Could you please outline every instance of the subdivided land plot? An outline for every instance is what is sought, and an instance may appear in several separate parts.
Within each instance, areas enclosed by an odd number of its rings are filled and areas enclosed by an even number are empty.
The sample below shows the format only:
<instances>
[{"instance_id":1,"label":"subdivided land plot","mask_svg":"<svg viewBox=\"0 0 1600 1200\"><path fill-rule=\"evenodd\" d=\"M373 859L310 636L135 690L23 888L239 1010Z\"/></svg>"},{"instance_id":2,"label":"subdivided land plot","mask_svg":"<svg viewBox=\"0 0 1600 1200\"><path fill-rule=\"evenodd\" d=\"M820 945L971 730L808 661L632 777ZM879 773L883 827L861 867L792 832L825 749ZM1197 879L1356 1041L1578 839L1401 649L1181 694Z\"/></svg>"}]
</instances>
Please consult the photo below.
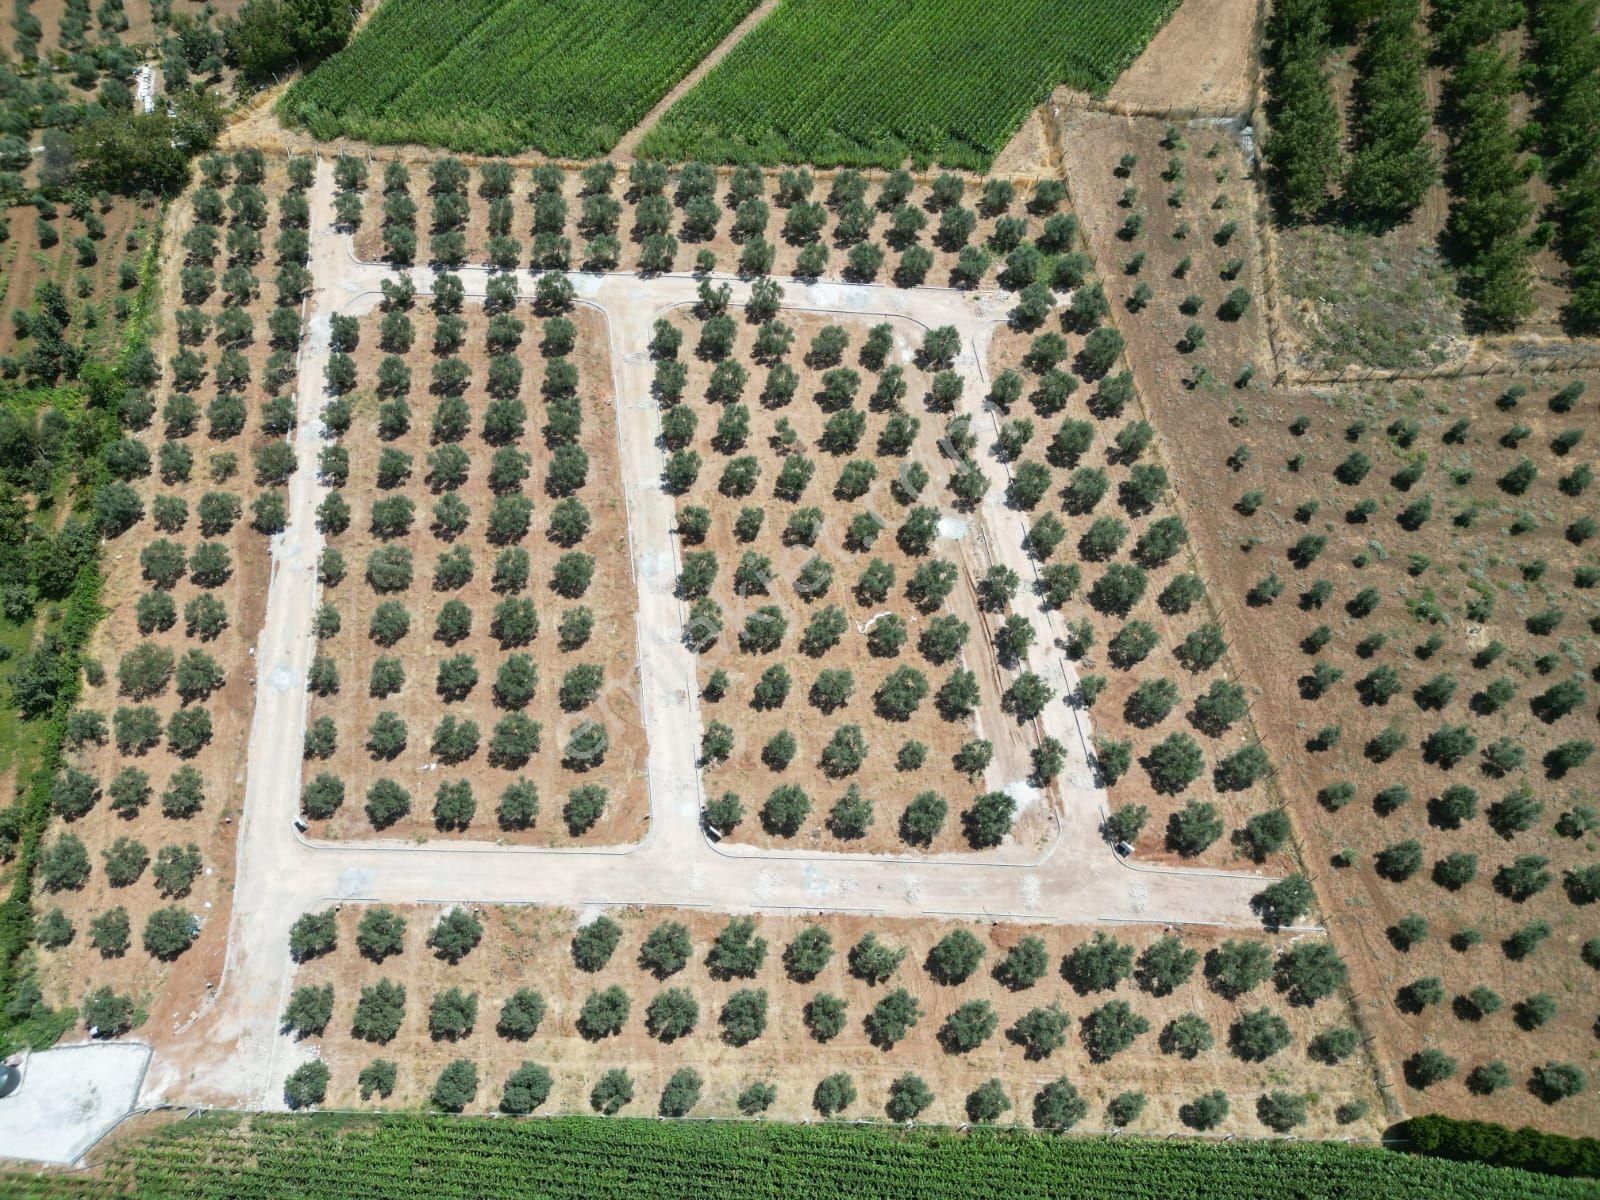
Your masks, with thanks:
<instances>
[{"instance_id":1,"label":"subdivided land plot","mask_svg":"<svg viewBox=\"0 0 1600 1200\"><path fill-rule=\"evenodd\" d=\"M646 808L625 513L617 470L616 425L602 317L587 308L540 315L517 301L510 277L491 280L488 302L463 302L459 279L446 274L427 298L392 289L380 307L357 319L336 317L327 413L338 440L323 451L320 521L329 541L322 565L323 603L317 617L321 647L312 671L303 807L325 836L450 834L527 840L625 842L641 835Z\"/></svg>"},{"instance_id":2,"label":"subdivided land plot","mask_svg":"<svg viewBox=\"0 0 1600 1200\"><path fill-rule=\"evenodd\" d=\"M1161 1132L1365 1134L1383 1117L1370 1070L1337 989L1345 967L1323 939L1141 927L1116 930L938 921L901 922L834 914L814 918L746 917L670 909L618 909L585 918L561 909L348 905L303 915L294 930L295 972L282 1015L285 1056L318 1057L289 1076L288 1099L341 1107L434 1105L453 1111L859 1119Z\"/></svg>"},{"instance_id":3,"label":"subdivided land plot","mask_svg":"<svg viewBox=\"0 0 1600 1200\"><path fill-rule=\"evenodd\" d=\"M339 220L352 234L358 256L402 266L424 261L442 265L491 264L502 269L667 271L688 269L891 283L899 287L932 285L972 288L994 284L1019 246L1032 239L1042 247L1070 238L1074 218L1062 208L1066 187L1060 180L1045 177L1029 187L1006 178L972 180L947 172L931 177L896 171L727 168L694 161L673 169L661 162L637 161L625 170L606 160L572 172L548 163L524 172L504 162L467 163L450 157L425 163L397 157L368 167L364 158L339 158Z\"/></svg>"},{"instance_id":4,"label":"subdivided land plot","mask_svg":"<svg viewBox=\"0 0 1600 1200\"><path fill-rule=\"evenodd\" d=\"M285 161L243 151L201 160L199 185L173 207L168 246L175 312L153 347L155 360L130 364L131 387L119 404L123 437L108 444L99 518L105 541L104 618L89 646L81 705L68 721L64 761L51 788L52 818L41 852L35 907L41 986L50 1005L78 1007L82 1023L108 1037L149 1021L157 1028L186 1020L205 999L204 981L218 979L225 950L226 914L254 693L252 647L263 621L269 564L268 538L283 529L296 413L291 389L304 290L310 159Z\"/></svg>"},{"instance_id":5,"label":"subdivided land plot","mask_svg":"<svg viewBox=\"0 0 1600 1200\"><path fill-rule=\"evenodd\" d=\"M1007 681L997 662L989 616L979 595L987 560L973 533L974 515L950 480L966 469L940 449L940 438L963 437L971 421L955 412L963 381L949 366L957 345L924 356L922 327L913 324L783 310L780 284L763 282L751 308L726 310L722 288L708 284L701 305L662 317L652 341L667 461L666 486L679 497L680 593L690 606L686 637L700 656L703 778L711 824L742 839L868 849L985 847L999 844L1019 794L1026 802L1014 833L1020 846L1039 843L1051 827L1050 794L1030 788L1032 731L1000 705ZM997 826L965 818L981 793L1009 815Z\"/></svg>"}]
</instances>

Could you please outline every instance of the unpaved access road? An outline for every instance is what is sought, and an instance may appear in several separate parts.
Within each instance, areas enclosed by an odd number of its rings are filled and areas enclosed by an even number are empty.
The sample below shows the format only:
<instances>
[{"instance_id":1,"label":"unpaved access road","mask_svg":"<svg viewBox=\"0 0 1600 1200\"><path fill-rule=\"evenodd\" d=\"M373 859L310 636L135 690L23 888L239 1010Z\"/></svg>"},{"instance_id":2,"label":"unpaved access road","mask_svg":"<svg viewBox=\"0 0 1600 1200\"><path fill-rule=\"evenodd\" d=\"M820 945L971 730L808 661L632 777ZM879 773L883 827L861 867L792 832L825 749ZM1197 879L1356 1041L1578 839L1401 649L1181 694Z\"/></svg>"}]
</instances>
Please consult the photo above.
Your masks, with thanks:
<instances>
[{"instance_id":1,"label":"unpaved access road","mask_svg":"<svg viewBox=\"0 0 1600 1200\"><path fill-rule=\"evenodd\" d=\"M1041 728L1072 750L1062 782L1059 836L1034 862L1007 856L882 857L773 851L715 845L702 832L697 757L700 731L694 658L681 639L687 609L675 595L674 500L659 487L663 458L647 343L656 316L697 299L694 276L573 275L578 297L607 316L637 603L641 706L648 739L649 832L634 846L570 849L386 841L312 842L296 834L313 617L318 601L317 465L331 314L370 311L391 268L355 260L349 238L334 230L331 166L323 162L313 192L313 290L298 379L297 471L290 485L290 524L275 541L266 622L256 650L257 691L224 978L197 1018L160 1044L142 1102L200 1102L242 1107L281 1107L282 1079L305 1054L276 1033L291 971L288 930L300 913L336 902L527 904L579 908L625 905L681 906L731 912L839 912L1061 923L1132 922L1258 925L1248 903L1267 881L1258 874L1138 868L1117 859L1099 834L1106 799L1088 763L1089 731L1084 715L1059 701L1048 706ZM961 333L967 409L980 421L989 341L1010 305L1001 294L785 281L785 309L954 326ZM994 483L969 532L986 554L1030 581L1035 570L1022 549L1023 521L1001 505L1006 467L985 455ZM1038 635L1026 663L1067 695L1077 682L1058 650L1054 615L1026 603ZM484 294L485 269L458 270L469 296ZM746 300L749 284L729 278L735 305ZM431 290L432 271L413 271L419 292ZM519 289L531 296L535 276L522 274Z\"/></svg>"}]
</instances>

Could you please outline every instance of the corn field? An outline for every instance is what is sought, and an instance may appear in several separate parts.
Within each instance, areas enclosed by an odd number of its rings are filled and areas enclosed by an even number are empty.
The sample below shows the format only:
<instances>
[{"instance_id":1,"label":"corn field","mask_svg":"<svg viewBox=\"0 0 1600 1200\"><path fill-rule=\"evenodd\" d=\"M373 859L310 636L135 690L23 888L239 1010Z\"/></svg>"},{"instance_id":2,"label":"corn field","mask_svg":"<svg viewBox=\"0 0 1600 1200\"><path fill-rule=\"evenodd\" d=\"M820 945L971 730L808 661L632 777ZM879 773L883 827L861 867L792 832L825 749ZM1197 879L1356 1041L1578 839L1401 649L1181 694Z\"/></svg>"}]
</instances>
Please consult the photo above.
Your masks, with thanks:
<instances>
[{"instance_id":1,"label":"corn field","mask_svg":"<svg viewBox=\"0 0 1600 1200\"><path fill-rule=\"evenodd\" d=\"M560 158L602 155L753 8L756 0L614 0L606 5L563 0L387 0L349 46L292 87L281 103L280 116L324 139L350 137L377 143L423 143L471 153L512 154L532 148Z\"/></svg>"},{"instance_id":2,"label":"corn field","mask_svg":"<svg viewBox=\"0 0 1600 1200\"><path fill-rule=\"evenodd\" d=\"M983 171L1035 106L1059 83L1102 95L1177 7L1173 0L944 0L785 0L781 6L738 44L726 58L669 110L643 143L643 152L669 158L895 167L909 159Z\"/></svg>"},{"instance_id":3,"label":"corn field","mask_svg":"<svg viewBox=\"0 0 1600 1200\"><path fill-rule=\"evenodd\" d=\"M717 1196L732 1200L801 1197L1039 1198L1069 1196L1087 1200L1190 1196L1211 1198L1381 1196L1389 1200L1556 1200L1593 1194L1588 1182L1333 1144L1277 1142L1225 1143L951 1132L826 1124L819 1127L578 1118L521 1122L403 1116L349 1120L332 1117L214 1117L185 1121L114 1149L100 1178L0 1176L0 1194L36 1200L89 1196L329 1200L578 1197L588 1200Z\"/></svg>"}]
</instances>

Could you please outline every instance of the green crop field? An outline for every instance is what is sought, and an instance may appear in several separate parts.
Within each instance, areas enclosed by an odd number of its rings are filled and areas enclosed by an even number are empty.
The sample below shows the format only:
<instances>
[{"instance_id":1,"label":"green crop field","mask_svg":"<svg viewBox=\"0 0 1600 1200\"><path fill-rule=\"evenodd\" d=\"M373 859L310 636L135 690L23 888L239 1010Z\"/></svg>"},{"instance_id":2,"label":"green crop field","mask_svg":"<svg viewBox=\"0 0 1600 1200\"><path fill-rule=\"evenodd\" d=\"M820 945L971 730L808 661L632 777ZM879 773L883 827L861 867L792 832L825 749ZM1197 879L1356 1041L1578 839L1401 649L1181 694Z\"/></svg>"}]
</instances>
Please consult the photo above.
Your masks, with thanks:
<instances>
[{"instance_id":1,"label":"green crop field","mask_svg":"<svg viewBox=\"0 0 1600 1200\"><path fill-rule=\"evenodd\" d=\"M1387 1200L1525 1200L1593 1196L1593 1183L1339 1145L1263 1142L1237 1144L902 1130L879 1127L669 1123L628 1119L570 1118L523 1122L417 1117L258 1117L246 1123L232 1116L188 1120L118 1148L98 1179L0 1177L0 1193L18 1200L92 1196L248 1200L349 1200L545 1198L753 1198L1061 1197L1085 1200L1183 1196L1203 1200L1383 1197Z\"/></svg>"},{"instance_id":2,"label":"green crop field","mask_svg":"<svg viewBox=\"0 0 1600 1200\"><path fill-rule=\"evenodd\" d=\"M1100 94L1125 70L1177 6L1173 0L887 0L867 5L852 0L784 0L780 7L737 45L723 61L671 108L646 138L642 150L665 158L897 166L907 159L984 170L1033 108L1059 83Z\"/></svg>"},{"instance_id":3,"label":"green crop field","mask_svg":"<svg viewBox=\"0 0 1600 1200\"><path fill-rule=\"evenodd\" d=\"M387 0L346 48L288 90L279 115L325 139L345 136L380 143L420 143L485 154L511 154L533 148L554 156L588 157L604 153L753 8L756 0L616 0L602 5L566 0Z\"/></svg>"}]
</instances>

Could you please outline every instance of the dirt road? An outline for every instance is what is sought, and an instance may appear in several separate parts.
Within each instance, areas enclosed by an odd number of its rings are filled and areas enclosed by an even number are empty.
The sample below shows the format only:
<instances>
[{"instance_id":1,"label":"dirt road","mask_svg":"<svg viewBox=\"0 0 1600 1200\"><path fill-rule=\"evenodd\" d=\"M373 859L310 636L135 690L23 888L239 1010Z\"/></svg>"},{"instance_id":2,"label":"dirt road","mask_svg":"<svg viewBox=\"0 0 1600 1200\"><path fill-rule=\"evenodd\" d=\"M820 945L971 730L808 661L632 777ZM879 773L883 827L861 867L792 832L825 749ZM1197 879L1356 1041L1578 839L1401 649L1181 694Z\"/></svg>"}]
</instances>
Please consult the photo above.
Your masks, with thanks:
<instances>
[{"instance_id":1,"label":"dirt road","mask_svg":"<svg viewBox=\"0 0 1600 1200\"><path fill-rule=\"evenodd\" d=\"M663 462L647 344L653 321L666 309L694 301L699 280L690 276L574 275L578 297L607 315L637 602L641 703L648 740L649 832L637 845L556 850L466 843L310 842L295 833L317 585L320 422L331 313L358 314L375 306L389 267L356 261L348 238L334 231L331 167L323 162L313 192L313 296L299 371L297 453L287 531L275 539L267 618L256 652L258 679L226 970L214 1000L150 1067L143 1102L184 1100L258 1107L280 1106L283 1078L303 1054L276 1033L289 974L288 931L296 916L334 901L558 905L573 908L636 904L768 912L823 911L1078 923L1102 921L1255 925L1248 901L1265 883L1261 875L1137 868L1117 860L1098 833L1105 802L1088 762L1089 730L1085 715L1058 701L1041 718L1043 731L1070 748L1058 838L1036 862L976 855L910 858L834 855L717 846L702 833L697 759L700 727L694 658L682 643L686 608L675 596L674 500L658 486ZM927 326L954 325L962 334L966 406L980 421L988 341L1010 305L1000 294L784 281L785 309L901 318ZM987 455L981 462L994 481L969 536L1026 580L1035 573L1022 548L1023 521L1002 507L1006 467ZM1038 634L1026 664L1068 695L1077 683L1070 665L1056 652L1054 616L1031 603L1023 606ZM470 295L482 295L488 272L466 267L458 272ZM748 284L730 278L735 305L747 297ZM413 272L420 292L431 290L432 271ZM519 277L522 294L532 295L534 276Z\"/></svg>"}]
</instances>

